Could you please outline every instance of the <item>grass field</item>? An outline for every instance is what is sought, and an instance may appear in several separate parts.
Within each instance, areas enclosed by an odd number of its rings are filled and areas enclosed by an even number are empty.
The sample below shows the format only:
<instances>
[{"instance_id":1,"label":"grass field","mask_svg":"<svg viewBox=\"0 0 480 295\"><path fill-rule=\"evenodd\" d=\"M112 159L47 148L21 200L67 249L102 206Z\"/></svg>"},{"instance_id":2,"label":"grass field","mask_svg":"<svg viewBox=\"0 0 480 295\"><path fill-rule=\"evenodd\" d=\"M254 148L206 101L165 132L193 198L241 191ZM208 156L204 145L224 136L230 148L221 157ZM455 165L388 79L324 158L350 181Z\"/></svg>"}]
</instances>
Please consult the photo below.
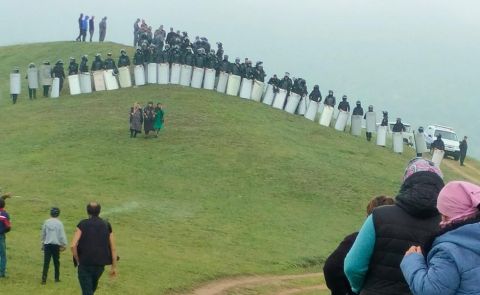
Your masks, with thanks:
<instances>
[{"instance_id":1,"label":"grass field","mask_svg":"<svg viewBox=\"0 0 480 295\"><path fill-rule=\"evenodd\" d=\"M17 197L8 201L7 208L12 217L13 229L8 235L8 278L1 282L2 289L11 294L79 294L79 289L69 252L62 254L62 283L54 285L51 279L46 286L40 286L42 258L39 239L41 225L53 205L59 206L69 240L78 221L85 217L85 205L90 199L102 203L104 217L110 219L117 237L120 260L119 277L114 280L102 279L98 294L150 294L183 293L206 281L239 274L277 274L319 271L325 258L345 235L358 229L365 215L365 206L371 197L379 194L396 195L405 165L413 154L411 150L404 155L395 155L387 148L379 148L361 138L355 138L264 105L207 91L173 86L148 86L72 97L65 94L58 99L39 98L29 102L25 91L15 107L8 101L8 73L13 65L27 66L30 61L66 59L71 55L118 52L121 46L113 44L94 45L65 42L0 48L1 95L0 110L0 185L4 191L13 191ZM128 109L136 101L143 103L151 100L165 103L168 122L159 139L129 138ZM446 170L447 179L459 178L455 171Z\"/></svg>"}]
</instances>

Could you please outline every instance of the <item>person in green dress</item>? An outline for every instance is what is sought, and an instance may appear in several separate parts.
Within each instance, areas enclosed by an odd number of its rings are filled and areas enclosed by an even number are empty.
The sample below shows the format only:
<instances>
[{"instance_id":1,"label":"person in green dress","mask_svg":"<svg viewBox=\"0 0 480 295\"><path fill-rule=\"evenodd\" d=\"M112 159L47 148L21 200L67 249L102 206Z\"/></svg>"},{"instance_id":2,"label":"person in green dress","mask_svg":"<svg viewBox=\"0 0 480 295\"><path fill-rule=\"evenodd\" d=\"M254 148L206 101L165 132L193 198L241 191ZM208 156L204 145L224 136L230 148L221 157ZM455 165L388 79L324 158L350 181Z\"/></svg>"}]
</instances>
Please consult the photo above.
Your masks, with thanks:
<instances>
[{"instance_id":1,"label":"person in green dress","mask_svg":"<svg viewBox=\"0 0 480 295\"><path fill-rule=\"evenodd\" d=\"M158 137L158 134L160 130L164 127L165 121L165 112L162 104L161 103L157 103L157 105L155 109L155 118L154 127L155 133L156 131L155 137Z\"/></svg>"}]
</instances>

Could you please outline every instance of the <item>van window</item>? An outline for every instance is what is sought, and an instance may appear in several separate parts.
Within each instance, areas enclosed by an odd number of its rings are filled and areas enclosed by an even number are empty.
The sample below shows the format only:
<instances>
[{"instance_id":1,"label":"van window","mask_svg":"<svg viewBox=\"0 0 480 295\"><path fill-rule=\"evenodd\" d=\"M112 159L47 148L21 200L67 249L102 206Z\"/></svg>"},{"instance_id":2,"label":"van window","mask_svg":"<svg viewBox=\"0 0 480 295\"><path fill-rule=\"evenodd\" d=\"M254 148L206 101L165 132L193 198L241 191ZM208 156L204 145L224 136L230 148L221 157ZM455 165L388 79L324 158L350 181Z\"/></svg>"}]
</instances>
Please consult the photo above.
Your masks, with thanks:
<instances>
[{"instance_id":1,"label":"van window","mask_svg":"<svg viewBox=\"0 0 480 295\"><path fill-rule=\"evenodd\" d=\"M440 130L436 130L434 135L436 138L439 134L443 137L441 138L444 139L455 141L458 141L458 139L456 134L451 132Z\"/></svg>"}]
</instances>

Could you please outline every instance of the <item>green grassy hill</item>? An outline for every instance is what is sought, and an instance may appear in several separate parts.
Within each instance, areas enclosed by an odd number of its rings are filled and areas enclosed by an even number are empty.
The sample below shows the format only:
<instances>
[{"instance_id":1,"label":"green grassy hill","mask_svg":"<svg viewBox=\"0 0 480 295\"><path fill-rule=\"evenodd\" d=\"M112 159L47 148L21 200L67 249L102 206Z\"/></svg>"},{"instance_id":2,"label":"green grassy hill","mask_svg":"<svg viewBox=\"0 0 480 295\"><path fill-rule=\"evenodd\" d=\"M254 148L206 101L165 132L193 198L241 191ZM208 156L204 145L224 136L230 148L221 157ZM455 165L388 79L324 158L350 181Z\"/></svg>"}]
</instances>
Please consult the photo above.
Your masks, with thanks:
<instances>
[{"instance_id":1,"label":"green grassy hill","mask_svg":"<svg viewBox=\"0 0 480 295\"><path fill-rule=\"evenodd\" d=\"M95 199L103 205L103 216L109 219L117 236L120 261L118 279L102 278L99 294L149 294L182 293L205 281L238 274L295 273L319 270L325 257L345 235L358 229L365 216L365 206L371 197L379 194L396 195L405 165L413 154L395 155L389 149L379 148L361 138L355 138L261 104L207 91L174 86L163 87L156 85L72 97L65 94L58 99L39 98L29 102L24 91L15 107L8 100L8 73L15 64L25 68L30 61L52 60L109 51L118 52L121 46L113 44L80 44L67 42L0 47L0 85L2 97L0 104L0 186L18 196L8 201L7 208L12 215L13 229L8 235L9 278L0 283L9 294L78 294L79 288L69 252L62 254L62 284L40 286L42 258L39 239L39 230L52 205L60 206L69 240L78 221L85 217L85 204ZM162 101L166 106L168 125L158 139L129 138L128 110L135 101L144 103ZM449 179L457 177L453 172L445 171Z\"/></svg>"}]
</instances>

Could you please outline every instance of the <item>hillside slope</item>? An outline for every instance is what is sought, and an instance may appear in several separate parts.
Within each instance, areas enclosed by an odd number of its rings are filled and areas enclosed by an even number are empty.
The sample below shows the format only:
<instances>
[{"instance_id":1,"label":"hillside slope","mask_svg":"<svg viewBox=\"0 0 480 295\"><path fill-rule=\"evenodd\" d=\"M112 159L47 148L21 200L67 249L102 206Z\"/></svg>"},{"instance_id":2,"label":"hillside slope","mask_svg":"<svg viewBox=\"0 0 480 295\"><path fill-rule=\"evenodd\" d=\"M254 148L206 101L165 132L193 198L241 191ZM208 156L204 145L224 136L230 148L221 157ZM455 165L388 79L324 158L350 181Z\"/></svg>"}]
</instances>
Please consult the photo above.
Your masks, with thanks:
<instances>
[{"instance_id":1,"label":"hillside slope","mask_svg":"<svg viewBox=\"0 0 480 295\"><path fill-rule=\"evenodd\" d=\"M39 229L51 206L60 206L69 240L78 221L85 217L85 204L91 200L98 200L103 206L103 214L113 225L121 258L119 278L113 282L103 277L100 294L148 294L181 293L203 282L216 278L241 274L278 273L296 273L319 269L324 259L344 235L358 229L365 215L364 208L370 197L381 194L394 195L399 187L404 167L412 155L411 150L405 155L395 155L389 149L377 147L361 138L355 138L261 104L207 91L174 86L152 86L54 99L22 100L14 106L2 100L0 111L1 141L0 164L0 186L5 190L14 191L17 196L8 202L8 209L12 216L14 227L8 238L9 256L8 279L1 283L12 294L76 294L78 290L75 273L68 252L62 256L62 285L38 289L42 260L39 242ZM162 101L166 106L168 125L158 139L128 138L128 109L136 101L144 103ZM106 44L100 45L62 43L1 48L0 59L16 52L23 52L8 57L8 63L2 63L0 71L6 72L11 65L23 62L25 55L43 61L40 50L54 60L54 48L62 48L63 59L71 55L80 55L83 45L91 52L107 52L109 46L119 50L119 45ZM446 171L447 178L457 178L456 174ZM0 85L8 83L4 78Z\"/></svg>"}]
</instances>

